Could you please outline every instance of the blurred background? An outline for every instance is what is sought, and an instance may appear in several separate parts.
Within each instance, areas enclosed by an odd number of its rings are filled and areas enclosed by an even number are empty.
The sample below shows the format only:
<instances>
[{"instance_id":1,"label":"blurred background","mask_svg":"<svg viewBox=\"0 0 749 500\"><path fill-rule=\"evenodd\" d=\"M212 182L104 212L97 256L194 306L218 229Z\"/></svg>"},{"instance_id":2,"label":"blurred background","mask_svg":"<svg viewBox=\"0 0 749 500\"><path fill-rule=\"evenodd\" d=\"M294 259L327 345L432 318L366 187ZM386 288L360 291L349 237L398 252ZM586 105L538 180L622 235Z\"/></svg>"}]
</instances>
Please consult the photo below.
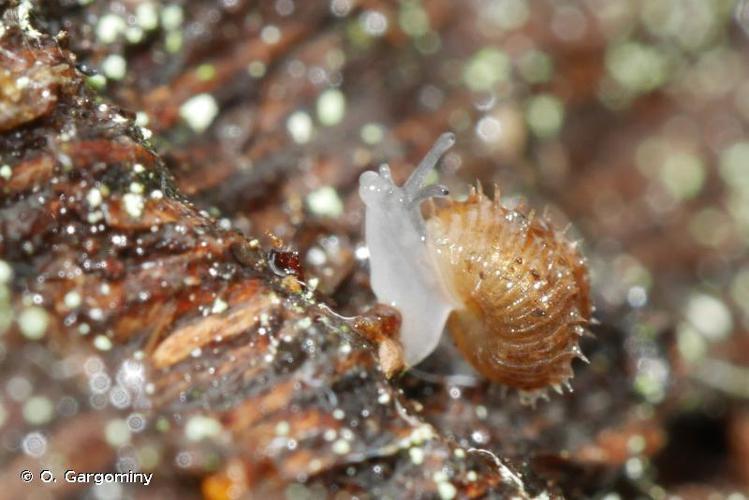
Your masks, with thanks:
<instances>
[{"instance_id":1,"label":"blurred background","mask_svg":"<svg viewBox=\"0 0 749 500\"><path fill-rule=\"evenodd\" d=\"M272 245L271 233L299 255L306 275L335 310L348 316L360 313L373 303L362 236L362 205L355 190L360 173L386 161L401 182L442 131L453 130L458 143L441 164L440 179L459 197L477 178L484 186L499 185L505 203L547 210L559 228L569 223L589 262L599 324L582 346L591 364L575 363L574 392L527 409L488 383L468 387L409 373L395 383L422 407L423 418L461 446L483 447L529 468L568 497L623 498L747 498L749 484L749 1L737 0L421 0L115 1L56 0L37 7L38 22L52 35L62 29L89 86L128 111L167 165L179 189L220 224ZM45 426L53 417L54 395L23 392L23 372L3 381L2 418L17 406L29 422ZM451 363L438 355L423 365L424 372Z\"/></svg>"}]
</instances>

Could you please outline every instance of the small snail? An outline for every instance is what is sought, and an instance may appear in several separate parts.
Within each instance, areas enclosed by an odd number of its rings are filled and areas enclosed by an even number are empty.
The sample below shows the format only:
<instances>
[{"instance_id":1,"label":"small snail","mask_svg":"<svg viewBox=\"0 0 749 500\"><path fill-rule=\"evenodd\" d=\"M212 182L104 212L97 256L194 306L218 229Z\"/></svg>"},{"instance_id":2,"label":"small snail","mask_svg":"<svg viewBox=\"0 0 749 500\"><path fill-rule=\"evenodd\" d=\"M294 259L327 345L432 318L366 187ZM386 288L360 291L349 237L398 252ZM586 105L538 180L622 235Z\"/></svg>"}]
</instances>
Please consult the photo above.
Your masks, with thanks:
<instances>
[{"instance_id":1,"label":"small snail","mask_svg":"<svg viewBox=\"0 0 749 500\"><path fill-rule=\"evenodd\" d=\"M455 141L453 133L444 133L401 188L393 183L388 165L380 166L379 173L368 171L361 174L359 192L366 206L365 235L370 257L372 287L379 301L399 308L402 316L401 338L406 365L411 366L421 361L437 347L446 323L458 348L475 369L489 379L517 389L523 399L532 401L545 396L547 386L560 391L572 376L571 361L576 357L585 359L577 344L592 314L586 265L575 245L542 218L524 215L501 204L497 192L491 200L475 187L465 201L451 201L438 207L432 202L431 215L425 222L420 207L424 200L448 196L448 189L441 185L423 186L425 178Z\"/></svg>"}]
</instances>

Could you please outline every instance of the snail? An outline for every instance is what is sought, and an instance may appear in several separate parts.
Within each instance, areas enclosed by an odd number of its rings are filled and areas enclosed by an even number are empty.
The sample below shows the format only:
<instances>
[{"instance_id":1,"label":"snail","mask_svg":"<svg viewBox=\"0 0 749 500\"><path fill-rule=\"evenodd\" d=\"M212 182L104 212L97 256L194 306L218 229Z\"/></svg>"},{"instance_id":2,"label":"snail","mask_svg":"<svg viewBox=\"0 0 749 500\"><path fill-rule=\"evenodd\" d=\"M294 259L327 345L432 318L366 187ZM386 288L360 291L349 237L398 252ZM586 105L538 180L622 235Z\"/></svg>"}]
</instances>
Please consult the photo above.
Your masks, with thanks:
<instances>
[{"instance_id":1,"label":"snail","mask_svg":"<svg viewBox=\"0 0 749 500\"><path fill-rule=\"evenodd\" d=\"M473 188L465 201L450 200L447 188L441 185L424 186L425 179L456 140L452 133L444 133L401 187L394 184L388 165L361 174L358 191L365 205L365 237L370 257L371 285L378 301L398 308L402 314L401 337L406 367L417 364L437 348L446 324L459 351L480 374L493 381L518 390L523 400L530 401L546 396L548 386L561 393L573 375L571 363L574 358L585 359L577 343L591 318L592 310L586 264L575 244L542 217L527 215L501 205L497 188L492 199L485 195L479 186ZM431 215L425 220L422 215L421 204L430 199ZM446 203L435 204L433 198L448 198Z\"/></svg>"}]
</instances>

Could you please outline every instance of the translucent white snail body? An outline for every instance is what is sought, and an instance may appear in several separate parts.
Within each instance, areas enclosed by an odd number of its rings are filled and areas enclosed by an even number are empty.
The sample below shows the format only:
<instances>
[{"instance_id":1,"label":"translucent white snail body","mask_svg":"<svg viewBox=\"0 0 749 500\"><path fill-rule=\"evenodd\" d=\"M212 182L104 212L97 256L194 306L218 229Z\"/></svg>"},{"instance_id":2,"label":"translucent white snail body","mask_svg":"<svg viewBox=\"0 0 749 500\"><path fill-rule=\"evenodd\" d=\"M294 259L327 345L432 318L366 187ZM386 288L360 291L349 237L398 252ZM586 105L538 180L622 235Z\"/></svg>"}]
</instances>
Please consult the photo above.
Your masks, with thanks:
<instances>
[{"instance_id":1,"label":"translucent white snail body","mask_svg":"<svg viewBox=\"0 0 749 500\"><path fill-rule=\"evenodd\" d=\"M366 206L365 235L370 257L372 287L379 301L399 309L402 316L401 336L406 364L411 366L421 361L437 347L446 323L458 348L477 371L492 380L519 390L522 397L532 400L545 395L547 386L560 390L572 376L571 362L575 357L584 358L577 344L592 313L586 265L575 245L542 218L524 215L501 204L497 192L493 201L475 187L466 201L449 201L433 208L426 222L422 217L421 202L436 197L447 198L448 190L442 185L423 186L425 178L455 141L453 133L442 135L402 187L394 185L388 166L361 174L359 192Z\"/></svg>"}]
</instances>

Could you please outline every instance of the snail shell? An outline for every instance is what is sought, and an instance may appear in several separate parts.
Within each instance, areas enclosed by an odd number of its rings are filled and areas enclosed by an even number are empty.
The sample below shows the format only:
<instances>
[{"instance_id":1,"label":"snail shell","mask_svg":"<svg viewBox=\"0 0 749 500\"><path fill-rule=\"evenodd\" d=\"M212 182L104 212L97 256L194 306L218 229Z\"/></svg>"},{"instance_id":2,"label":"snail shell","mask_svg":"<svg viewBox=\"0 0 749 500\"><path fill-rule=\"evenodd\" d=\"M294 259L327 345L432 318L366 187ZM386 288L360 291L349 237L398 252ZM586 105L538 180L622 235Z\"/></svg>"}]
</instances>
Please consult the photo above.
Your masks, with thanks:
<instances>
[{"instance_id":1,"label":"snail shell","mask_svg":"<svg viewBox=\"0 0 749 500\"><path fill-rule=\"evenodd\" d=\"M475 187L466 201L449 201L438 208L431 198L446 198L449 191L442 185L423 186L425 178L455 141L453 134L443 134L403 186L396 186L385 164L376 172L364 172L360 179L360 195L366 205L365 234L370 255L371 285L379 301L398 308L402 315L401 336L406 364L415 365L435 349L447 322L458 348L474 368L489 379L518 389L523 399L530 401L546 396L546 388L550 386L560 391L572 376L571 361L576 357L584 359L577 342L592 314L586 265L574 244L542 218L524 215L501 204L497 190L493 201ZM432 216L425 222L421 212L421 202L430 199Z\"/></svg>"},{"instance_id":2,"label":"snail shell","mask_svg":"<svg viewBox=\"0 0 749 500\"><path fill-rule=\"evenodd\" d=\"M491 380L528 392L566 383L572 376L571 360L576 357L584 358L577 343L591 314L588 279L585 264L576 247L544 220L535 216L525 217L519 212L503 207L496 192L493 202L475 187L466 201L449 203L444 207L437 209L427 222L427 246L439 272L452 295L460 305L449 315L448 326L458 348L476 370Z\"/></svg>"}]
</instances>

